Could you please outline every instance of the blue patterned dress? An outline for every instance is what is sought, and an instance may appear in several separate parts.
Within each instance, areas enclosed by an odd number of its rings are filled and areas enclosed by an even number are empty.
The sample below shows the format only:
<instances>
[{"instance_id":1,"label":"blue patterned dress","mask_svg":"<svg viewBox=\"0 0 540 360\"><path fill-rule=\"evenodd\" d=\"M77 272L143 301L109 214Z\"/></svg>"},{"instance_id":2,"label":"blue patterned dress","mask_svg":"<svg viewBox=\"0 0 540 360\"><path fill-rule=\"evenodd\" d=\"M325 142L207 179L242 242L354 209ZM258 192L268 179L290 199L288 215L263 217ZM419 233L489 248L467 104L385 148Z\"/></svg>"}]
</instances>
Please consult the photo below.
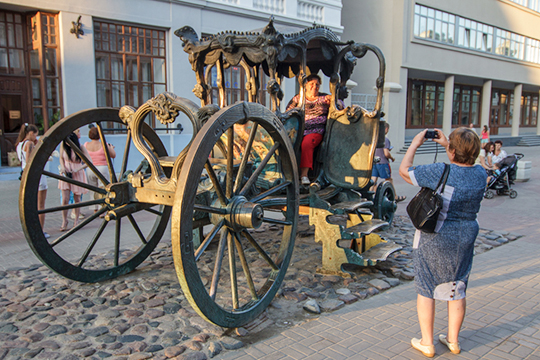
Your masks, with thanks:
<instances>
[{"instance_id":1,"label":"blue patterned dress","mask_svg":"<svg viewBox=\"0 0 540 360\"><path fill-rule=\"evenodd\" d=\"M465 298L468 280L471 269L474 250L474 245L479 229L477 217L486 184L486 172L481 166L477 165L470 167L451 164L450 172L443 195L443 207L438 219L435 233L427 233L416 230L413 246L415 285L417 293L428 298L450 301ZM444 163L436 163L427 165L409 167L409 175L414 185L435 189L444 171Z\"/></svg>"}]
</instances>

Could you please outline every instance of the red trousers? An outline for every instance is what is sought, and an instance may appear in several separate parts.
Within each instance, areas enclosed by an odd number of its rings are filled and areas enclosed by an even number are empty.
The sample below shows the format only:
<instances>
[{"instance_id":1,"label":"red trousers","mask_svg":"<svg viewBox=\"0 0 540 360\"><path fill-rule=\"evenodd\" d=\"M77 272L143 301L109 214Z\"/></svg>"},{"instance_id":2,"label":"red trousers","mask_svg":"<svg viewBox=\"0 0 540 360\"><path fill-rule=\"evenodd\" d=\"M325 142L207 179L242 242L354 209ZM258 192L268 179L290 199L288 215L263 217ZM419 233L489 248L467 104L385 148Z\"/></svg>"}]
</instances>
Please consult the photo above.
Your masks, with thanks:
<instances>
[{"instance_id":1,"label":"red trousers","mask_svg":"<svg viewBox=\"0 0 540 360\"><path fill-rule=\"evenodd\" d=\"M313 133L305 136L303 138L301 146L301 151L300 168L306 168L313 169L313 161L314 149L321 143L323 139L323 134Z\"/></svg>"}]
</instances>

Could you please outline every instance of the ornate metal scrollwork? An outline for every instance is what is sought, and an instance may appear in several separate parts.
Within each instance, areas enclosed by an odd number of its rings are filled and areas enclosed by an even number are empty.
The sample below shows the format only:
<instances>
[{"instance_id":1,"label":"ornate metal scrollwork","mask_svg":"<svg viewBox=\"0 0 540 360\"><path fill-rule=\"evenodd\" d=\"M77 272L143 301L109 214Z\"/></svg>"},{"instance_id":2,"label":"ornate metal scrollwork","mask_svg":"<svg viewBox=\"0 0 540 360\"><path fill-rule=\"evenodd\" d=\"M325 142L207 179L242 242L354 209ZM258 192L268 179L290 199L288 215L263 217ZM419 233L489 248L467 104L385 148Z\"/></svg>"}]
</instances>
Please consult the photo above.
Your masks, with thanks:
<instances>
[{"instance_id":1,"label":"ornate metal scrollwork","mask_svg":"<svg viewBox=\"0 0 540 360\"><path fill-rule=\"evenodd\" d=\"M163 124L173 123L178 114L178 107L173 104L176 97L174 94L169 93L165 92L167 93L162 93L153 98L147 101L150 108L153 112L158 120Z\"/></svg>"}]
</instances>

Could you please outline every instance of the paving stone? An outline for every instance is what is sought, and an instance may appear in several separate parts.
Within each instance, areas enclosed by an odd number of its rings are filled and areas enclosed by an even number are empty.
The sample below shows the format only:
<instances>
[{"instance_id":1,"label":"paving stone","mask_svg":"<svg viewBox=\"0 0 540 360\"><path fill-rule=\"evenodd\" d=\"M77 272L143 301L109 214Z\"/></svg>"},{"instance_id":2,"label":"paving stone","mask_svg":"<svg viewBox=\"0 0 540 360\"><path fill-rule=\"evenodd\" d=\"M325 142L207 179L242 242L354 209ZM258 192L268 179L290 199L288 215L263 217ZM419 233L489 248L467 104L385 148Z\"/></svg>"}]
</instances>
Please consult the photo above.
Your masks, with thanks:
<instances>
[{"instance_id":1,"label":"paving stone","mask_svg":"<svg viewBox=\"0 0 540 360\"><path fill-rule=\"evenodd\" d=\"M379 290L385 290L390 288L390 283L389 285L386 281L379 279L375 279L371 280L367 283Z\"/></svg>"},{"instance_id":2,"label":"paving stone","mask_svg":"<svg viewBox=\"0 0 540 360\"><path fill-rule=\"evenodd\" d=\"M342 301L337 299L331 299L329 300L323 301L320 305L321 310L325 312L331 312L340 309L346 304Z\"/></svg>"},{"instance_id":3,"label":"paving stone","mask_svg":"<svg viewBox=\"0 0 540 360\"><path fill-rule=\"evenodd\" d=\"M322 313L321 312L321 310L316 300L312 299L310 299L306 301L303 306L303 309L311 313L318 314Z\"/></svg>"},{"instance_id":4,"label":"paving stone","mask_svg":"<svg viewBox=\"0 0 540 360\"><path fill-rule=\"evenodd\" d=\"M169 346L171 347L167 347L164 351L165 356L172 358L177 356L183 353L186 349L186 347L184 346Z\"/></svg>"},{"instance_id":5,"label":"paving stone","mask_svg":"<svg viewBox=\"0 0 540 360\"><path fill-rule=\"evenodd\" d=\"M244 345L245 344L241 341L227 336L224 336L219 339L220 342L223 347L224 348L228 350L235 350L243 347Z\"/></svg>"}]
</instances>

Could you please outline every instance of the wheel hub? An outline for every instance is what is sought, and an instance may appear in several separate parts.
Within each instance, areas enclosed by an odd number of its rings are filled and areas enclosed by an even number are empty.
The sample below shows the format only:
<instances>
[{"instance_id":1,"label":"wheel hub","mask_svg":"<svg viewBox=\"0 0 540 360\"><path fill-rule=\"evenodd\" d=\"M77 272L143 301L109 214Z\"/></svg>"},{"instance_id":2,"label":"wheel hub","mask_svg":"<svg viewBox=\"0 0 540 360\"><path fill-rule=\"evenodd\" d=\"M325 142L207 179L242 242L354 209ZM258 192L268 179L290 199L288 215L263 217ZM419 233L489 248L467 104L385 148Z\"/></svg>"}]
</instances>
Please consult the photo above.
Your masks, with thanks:
<instances>
[{"instance_id":1,"label":"wheel hub","mask_svg":"<svg viewBox=\"0 0 540 360\"><path fill-rule=\"evenodd\" d=\"M240 231L244 229L258 228L262 225L264 216L264 210L261 205L248 201L244 196L234 196L226 207L220 206L219 200L216 200L213 205L215 207L225 208L227 212L225 215L211 214L210 216L212 223L216 224L223 219L225 219L226 225L234 231Z\"/></svg>"}]
</instances>

